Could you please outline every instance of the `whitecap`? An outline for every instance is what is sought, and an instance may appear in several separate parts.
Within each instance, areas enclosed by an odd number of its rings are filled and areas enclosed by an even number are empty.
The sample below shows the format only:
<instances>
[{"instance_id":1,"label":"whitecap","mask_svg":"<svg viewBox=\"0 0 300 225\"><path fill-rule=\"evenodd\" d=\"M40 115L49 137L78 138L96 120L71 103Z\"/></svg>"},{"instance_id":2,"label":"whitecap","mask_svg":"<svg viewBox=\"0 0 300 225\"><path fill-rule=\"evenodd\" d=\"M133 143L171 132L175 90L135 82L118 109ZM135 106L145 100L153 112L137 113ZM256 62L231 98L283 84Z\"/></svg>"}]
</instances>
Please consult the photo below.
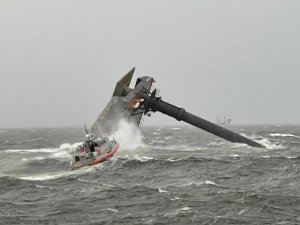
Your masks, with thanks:
<instances>
[{"instance_id":1,"label":"whitecap","mask_svg":"<svg viewBox=\"0 0 300 225\"><path fill-rule=\"evenodd\" d=\"M181 200L180 199L179 197L173 197L175 198L170 198L171 201Z\"/></svg>"},{"instance_id":2,"label":"whitecap","mask_svg":"<svg viewBox=\"0 0 300 225\"><path fill-rule=\"evenodd\" d=\"M20 160L25 161L36 160L40 160L38 161L43 160L48 158L45 157L34 157L30 158L23 158Z\"/></svg>"},{"instance_id":3,"label":"whitecap","mask_svg":"<svg viewBox=\"0 0 300 225\"><path fill-rule=\"evenodd\" d=\"M159 145L155 146L149 146L154 149L157 149L162 150L160 149L167 150L172 150L189 151L196 151L200 150L207 149L206 147L193 147L185 145L172 145L164 146Z\"/></svg>"},{"instance_id":4,"label":"whitecap","mask_svg":"<svg viewBox=\"0 0 300 225\"><path fill-rule=\"evenodd\" d=\"M220 147L226 144L226 142L211 142L207 144L207 146L212 147Z\"/></svg>"},{"instance_id":5,"label":"whitecap","mask_svg":"<svg viewBox=\"0 0 300 225\"><path fill-rule=\"evenodd\" d=\"M178 210L184 211L191 210L191 208L189 207L184 207Z\"/></svg>"},{"instance_id":6,"label":"whitecap","mask_svg":"<svg viewBox=\"0 0 300 225\"><path fill-rule=\"evenodd\" d=\"M192 212L191 208L187 206L185 206L179 209L175 210L175 212L166 213L164 216L168 217L170 216L174 216L180 213L183 214L188 214Z\"/></svg>"},{"instance_id":7,"label":"whitecap","mask_svg":"<svg viewBox=\"0 0 300 225\"><path fill-rule=\"evenodd\" d=\"M77 170L71 171L57 172L53 173L37 174L25 176L19 177L19 179L26 180L36 181L41 180L39 181L47 180L51 180L77 174L75 175L84 174L90 172L94 172L96 167L92 166L86 166L88 167L83 167Z\"/></svg>"},{"instance_id":8,"label":"whitecap","mask_svg":"<svg viewBox=\"0 0 300 225\"><path fill-rule=\"evenodd\" d=\"M168 193L170 192L161 188L159 188L158 191L160 193Z\"/></svg>"},{"instance_id":9,"label":"whitecap","mask_svg":"<svg viewBox=\"0 0 300 225\"><path fill-rule=\"evenodd\" d=\"M184 160L180 158L170 158L168 159L167 160L167 161L174 162Z\"/></svg>"},{"instance_id":10,"label":"whitecap","mask_svg":"<svg viewBox=\"0 0 300 225\"><path fill-rule=\"evenodd\" d=\"M48 186L39 185L35 185L35 187L44 189L48 189L53 190L53 188Z\"/></svg>"},{"instance_id":11,"label":"whitecap","mask_svg":"<svg viewBox=\"0 0 300 225\"><path fill-rule=\"evenodd\" d=\"M271 133L270 136L275 137L291 137L300 138L299 136L291 134L287 134L275 133Z\"/></svg>"},{"instance_id":12,"label":"whitecap","mask_svg":"<svg viewBox=\"0 0 300 225\"><path fill-rule=\"evenodd\" d=\"M37 181L50 180L59 178L65 175L63 174L56 174L52 175L48 174L43 174L41 175L36 175L28 176L20 177L20 179L24 180Z\"/></svg>"},{"instance_id":13,"label":"whitecap","mask_svg":"<svg viewBox=\"0 0 300 225\"><path fill-rule=\"evenodd\" d=\"M288 159L297 159L299 157L297 156L282 156Z\"/></svg>"},{"instance_id":14,"label":"whitecap","mask_svg":"<svg viewBox=\"0 0 300 225\"><path fill-rule=\"evenodd\" d=\"M186 206L184 207L183 207L179 209L177 209L175 213L177 214L182 213L190 213L191 212L191 208L187 206Z\"/></svg>"},{"instance_id":15,"label":"whitecap","mask_svg":"<svg viewBox=\"0 0 300 225\"><path fill-rule=\"evenodd\" d=\"M135 154L134 159L139 161L142 162L146 162L154 159L155 158L145 156L139 157L141 156L136 155Z\"/></svg>"},{"instance_id":16,"label":"whitecap","mask_svg":"<svg viewBox=\"0 0 300 225\"><path fill-rule=\"evenodd\" d=\"M173 127L175 128L170 128L173 130L179 130L183 128Z\"/></svg>"},{"instance_id":17,"label":"whitecap","mask_svg":"<svg viewBox=\"0 0 300 225\"><path fill-rule=\"evenodd\" d=\"M80 144L82 143L80 142L78 143L71 144L67 143L61 144L59 148L49 148L31 149L10 149L4 150L4 152L17 153L55 153L60 151L73 150Z\"/></svg>"},{"instance_id":18,"label":"whitecap","mask_svg":"<svg viewBox=\"0 0 300 225\"><path fill-rule=\"evenodd\" d=\"M71 157L72 157L70 153L66 151L62 151L54 153L53 153L50 158L60 159L64 159L68 158L66 159L71 159Z\"/></svg>"},{"instance_id":19,"label":"whitecap","mask_svg":"<svg viewBox=\"0 0 300 225\"><path fill-rule=\"evenodd\" d=\"M263 155L262 158L281 158L292 159L296 159L299 157L297 156L275 156Z\"/></svg>"},{"instance_id":20,"label":"whitecap","mask_svg":"<svg viewBox=\"0 0 300 225\"><path fill-rule=\"evenodd\" d=\"M203 185L208 185L219 186L221 186L212 181L206 180L207 181L195 182L191 182L186 185L181 185L184 186L190 186L194 185L199 186L205 184Z\"/></svg>"},{"instance_id":21,"label":"whitecap","mask_svg":"<svg viewBox=\"0 0 300 225\"><path fill-rule=\"evenodd\" d=\"M258 141L257 142L261 144L267 148L267 149L271 150L286 149L286 146L285 146L278 144L271 143L271 141L267 139L264 138Z\"/></svg>"},{"instance_id":22,"label":"whitecap","mask_svg":"<svg viewBox=\"0 0 300 225\"><path fill-rule=\"evenodd\" d=\"M247 144L243 143L232 143L233 147L236 148L253 148Z\"/></svg>"},{"instance_id":23,"label":"whitecap","mask_svg":"<svg viewBox=\"0 0 300 225\"><path fill-rule=\"evenodd\" d=\"M108 208L105 210L110 211L116 213L120 211L116 210L118 209Z\"/></svg>"},{"instance_id":24,"label":"whitecap","mask_svg":"<svg viewBox=\"0 0 300 225\"><path fill-rule=\"evenodd\" d=\"M246 208L242 210L238 213L238 215L242 215L244 213L249 209Z\"/></svg>"},{"instance_id":25,"label":"whitecap","mask_svg":"<svg viewBox=\"0 0 300 225\"><path fill-rule=\"evenodd\" d=\"M207 185L212 185L219 186L219 185L211 181L208 180L203 183Z\"/></svg>"},{"instance_id":26,"label":"whitecap","mask_svg":"<svg viewBox=\"0 0 300 225\"><path fill-rule=\"evenodd\" d=\"M151 223L155 220L151 219L142 223L145 224L153 224Z\"/></svg>"},{"instance_id":27,"label":"whitecap","mask_svg":"<svg viewBox=\"0 0 300 225\"><path fill-rule=\"evenodd\" d=\"M39 149L12 149L4 150L4 152L17 153L53 153L54 151L58 151L58 149L50 148L43 148Z\"/></svg>"},{"instance_id":28,"label":"whitecap","mask_svg":"<svg viewBox=\"0 0 300 225\"><path fill-rule=\"evenodd\" d=\"M85 183L91 183L89 181L82 179L78 179L78 181Z\"/></svg>"},{"instance_id":29,"label":"whitecap","mask_svg":"<svg viewBox=\"0 0 300 225\"><path fill-rule=\"evenodd\" d=\"M267 148L267 149L272 150L282 149L286 149L286 146L281 145L279 144L271 143L271 141L267 139L260 136L260 137L254 135L250 136L249 136L245 134L241 133L242 136L246 136L245 137L255 141L260 144ZM253 148L253 147L246 145L244 146L247 146L247 148ZM260 140L254 140L257 139L260 138ZM234 145L240 145L235 143ZM260 149L261 152L264 149ZM242 147L244 144L241 144Z\"/></svg>"}]
</instances>

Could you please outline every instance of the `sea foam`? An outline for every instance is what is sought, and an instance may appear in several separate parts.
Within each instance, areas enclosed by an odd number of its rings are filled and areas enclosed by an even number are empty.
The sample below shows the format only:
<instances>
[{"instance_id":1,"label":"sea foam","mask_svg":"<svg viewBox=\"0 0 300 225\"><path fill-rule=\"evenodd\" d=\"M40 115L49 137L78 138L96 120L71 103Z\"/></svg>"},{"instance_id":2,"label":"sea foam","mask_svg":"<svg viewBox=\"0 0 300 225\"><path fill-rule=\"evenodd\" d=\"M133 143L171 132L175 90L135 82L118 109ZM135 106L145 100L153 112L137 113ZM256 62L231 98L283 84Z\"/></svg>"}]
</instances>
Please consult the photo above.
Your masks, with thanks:
<instances>
[{"instance_id":1,"label":"sea foam","mask_svg":"<svg viewBox=\"0 0 300 225\"><path fill-rule=\"evenodd\" d=\"M275 137L291 137L300 138L300 137L292 134L287 134L275 133L271 133L270 136Z\"/></svg>"},{"instance_id":2,"label":"sea foam","mask_svg":"<svg viewBox=\"0 0 300 225\"><path fill-rule=\"evenodd\" d=\"M143 137L138 127L134 124L130 123L125 120L120 120L118 125L118 129L111 135L116 139L116 141L120 143L120 149L123 150L132 150L144 145L143 141Z\"/></svg>"}]
</instances>

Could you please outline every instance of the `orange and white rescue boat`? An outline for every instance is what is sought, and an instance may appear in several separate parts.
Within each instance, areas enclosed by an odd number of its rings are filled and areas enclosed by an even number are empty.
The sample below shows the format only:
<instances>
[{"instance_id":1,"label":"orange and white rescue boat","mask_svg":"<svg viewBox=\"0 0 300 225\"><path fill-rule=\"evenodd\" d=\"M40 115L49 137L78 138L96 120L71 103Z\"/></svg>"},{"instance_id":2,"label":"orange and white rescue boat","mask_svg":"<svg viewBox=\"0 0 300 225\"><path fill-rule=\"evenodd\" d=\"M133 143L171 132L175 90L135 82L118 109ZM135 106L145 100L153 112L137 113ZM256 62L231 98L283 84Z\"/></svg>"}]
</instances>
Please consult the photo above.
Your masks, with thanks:
<instances>
[{"instance_id":1,"label":"orange and white rescue boat","mask_svg":"<svg viewBox=\"0 0 300 225\"><path fill-rule=\"evenodd\" d=\"M96 138L92 135L90 133L87 137L86 141L81 144L77 147L70 164L70 169L72 170L80 168L85 166L89 166L97 164L102 162L111 157L116 153L119 148L119 143L112 137L104 137Z\"/></svg>"}]
</instances>

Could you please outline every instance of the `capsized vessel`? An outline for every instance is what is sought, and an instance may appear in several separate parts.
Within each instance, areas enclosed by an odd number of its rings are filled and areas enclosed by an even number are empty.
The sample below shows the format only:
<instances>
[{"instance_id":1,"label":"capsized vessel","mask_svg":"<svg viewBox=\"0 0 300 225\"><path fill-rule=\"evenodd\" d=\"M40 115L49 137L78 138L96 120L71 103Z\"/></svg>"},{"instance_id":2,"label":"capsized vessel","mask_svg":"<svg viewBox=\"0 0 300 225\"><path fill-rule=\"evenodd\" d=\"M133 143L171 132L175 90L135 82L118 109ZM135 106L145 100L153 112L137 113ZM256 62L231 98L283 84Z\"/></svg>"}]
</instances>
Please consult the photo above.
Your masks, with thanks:
<instances>
[{"instance_id":1,"label":"capsized vessel","mask_svg":"<svg viewBox=\"0 0 300 225\"><path fill-rule=\"evenodd\" d=\"M206 120L187 111L183 108L178 107L162 100L158 93L157 89L152 90L152 84L155 82L153 78L148 76L140 77L136 80L135 86L132 88L129 87L132 79L135 68L133 68L117 82L112 98L91 127L91 132L98 136L104 134L108 135L112 134L118 123L122 118L139 127L142 115L151 115L151 113L160 112L174 118L179 121L183 121L231 142L238 143L245 143L253 147L264 148L265 146L255 141L243 136L223 127Z\"/></svg>"},{"instance_id":2,"label":"capsized vessel","mask_svg":"<svg viewBox=\"0 0 300 225\"><path fill-rule=\"evenodd\" d=\"M86 166L94 165L102 162L111 157L116 153L119 148L119 143L112 137L103 137L97 138L92 134L87 134L87 137L85 141L77 147L71 161L70 165L70 169L72 170L80 168Z\"/></svg>"}]
</instances>

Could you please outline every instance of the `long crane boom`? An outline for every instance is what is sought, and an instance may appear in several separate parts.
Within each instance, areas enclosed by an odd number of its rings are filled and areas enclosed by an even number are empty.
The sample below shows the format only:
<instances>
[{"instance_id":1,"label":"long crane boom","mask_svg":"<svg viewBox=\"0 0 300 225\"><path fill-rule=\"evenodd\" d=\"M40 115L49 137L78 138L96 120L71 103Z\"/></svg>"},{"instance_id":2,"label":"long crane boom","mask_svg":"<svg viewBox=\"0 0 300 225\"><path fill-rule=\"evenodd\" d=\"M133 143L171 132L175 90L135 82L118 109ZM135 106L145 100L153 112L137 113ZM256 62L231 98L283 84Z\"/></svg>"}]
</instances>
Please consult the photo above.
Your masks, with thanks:
<instances>
[{"instance_id":1,"label":"long crane boom","mask_svg":"<svg viewBox=\"0 0 300 225\"><path fill-rule=\"evenodd\" d=\"M215 124L186 111L185 109L181 108L164 101L159 97L149 96L145 96L144 100L144 104L150 106L150 111L154 112L158 111L176 119L179 121L183 121L187 123L195 126L215 135L234 143L245 143L253 147L263 148L264 146L254 141L247 138Z\"/></svg>"}]
</instances>

